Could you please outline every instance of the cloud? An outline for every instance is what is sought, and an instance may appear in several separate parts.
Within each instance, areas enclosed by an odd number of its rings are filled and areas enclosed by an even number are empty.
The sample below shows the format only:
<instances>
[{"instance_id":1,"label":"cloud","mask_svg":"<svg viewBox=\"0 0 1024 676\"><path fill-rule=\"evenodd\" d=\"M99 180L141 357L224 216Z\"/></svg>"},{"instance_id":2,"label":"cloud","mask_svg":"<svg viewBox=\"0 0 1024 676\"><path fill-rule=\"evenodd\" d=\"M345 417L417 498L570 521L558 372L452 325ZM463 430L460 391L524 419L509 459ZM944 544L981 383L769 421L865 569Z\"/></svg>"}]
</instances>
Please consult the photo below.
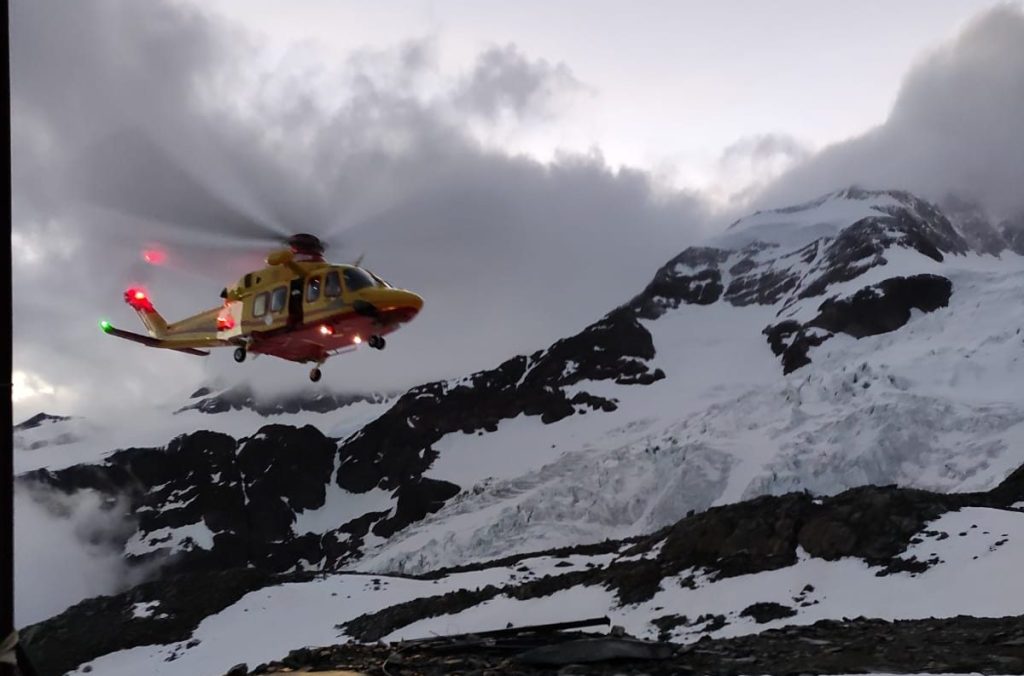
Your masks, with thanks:
<instances>
[{"instance_id":1,"label":"cloud","mask_svg":"<svg viewBox=\"0 0 1024 676\"><path fill-rule=\"evenodd\" d=\"M537 122L557 97L578 85L566 67L528 58L513 45L484 51L466 73L441 73L431 40L408 40L389 50L355 51L342 63L323 64L308 55L265 66L257 40L188 4L100 0L66 3L41 0L12 7L15 236L24 255L15 265L15 360L18 368L56 386L80 391L82 406L111 411L129 400L154 404L179 402L200 380L218 375L293 388L306 386L306 368L266 359L240 367L221 353L204 360L119 342L98 332L101 317L132 329L135 318L119 301L128 284L146 283L162 313L172 320L218 303L220 288L259 264L271 232L308 231L328 236L337 261L366 253L366 263L382 276L421 292L428 301L420 319L394 337L386 353L349 355L328 365L325 380L333 387L391 389L491 365L518 351L532 350L588 323L641 288L667 256L700 236L707 209L697 194L666 193L644 172L611 170L597 153L542 163L486 146L468 128L493 116ZM141 265L140 251L155 242L166 245L170 264L160 269ZM223 231L258 222L259 246L241 247Z\"/></svg>"},{"instance_id":2,"label":"cloud","mask_svg":"<svg viewBox=\"0 0 1024 676\"><path fill-rule=\"evenodd\" d=\"M1004 4L985 13L969 24L957 39L921 60L906 76L887 121L860 136L824 149L770 185L757 200L761 205L776 206L797 201L852 183L867 187L907 189L938 200L950 191L975 198L999 216L1024 208L1024 197L1020 177L1024 175L1024 48L1024 12L1019 5Z\"/></svg>"},{"instance_id":3,"label":"cloud","mask_svg":"<svg viewBox=\"0 0 1024 676\"><path fill-rule=\"evenodd\" d=\"M766 133L742 137L725 148L718 161L715 191L720 194L725 202L742 206L774 179L811 155L810 148L791 135L779 133Z\"/></svg>"},{"instance_id":4,"label":"cloud","mask_svg":"<svg viewBox=\"0 0 1024 676\"><path fill-rule=\"evenodd\" d=\"M556 96L583 89L583 85L573 75L567 66L561 63L553 65L543 59L531 61L513 43L502 47L493 47L480 54L472 71L455 90L452 97L454 104L464 111L490 119L497 119L507 113L521 118L531 114L545 115L549 112Z\"/></svg>"},{"instance_id":5,"label":"cloud","mask_svg":"<svg viewBox=\"0 0 1024 676\"><path fill-rule=\"evenodd\" d=\"M735 142L724 149L720 160L722 164L746 163L753 165L759 165L774 162L779 159L792 161L806 158L810 153L809 149L795 138L788 134L769 133L744 137Z\"/></svg>"},{"instance_id":6,"label":"cloud","mask_svg":"<svg viewBox=\"0 0 1024 676\"><path fill-rule=\"evenodd\" d=\"M86 598L118 592L138 582L152 571L152 567L129 568L122 561L117 543L127 536L129 526L123 504L106 500L96 492L82 491L71 496L34 490L21 486L15 490L15 568L17 581L15 602L16 624L21 627L43 620Z\"/></svg>"}]
</instances>

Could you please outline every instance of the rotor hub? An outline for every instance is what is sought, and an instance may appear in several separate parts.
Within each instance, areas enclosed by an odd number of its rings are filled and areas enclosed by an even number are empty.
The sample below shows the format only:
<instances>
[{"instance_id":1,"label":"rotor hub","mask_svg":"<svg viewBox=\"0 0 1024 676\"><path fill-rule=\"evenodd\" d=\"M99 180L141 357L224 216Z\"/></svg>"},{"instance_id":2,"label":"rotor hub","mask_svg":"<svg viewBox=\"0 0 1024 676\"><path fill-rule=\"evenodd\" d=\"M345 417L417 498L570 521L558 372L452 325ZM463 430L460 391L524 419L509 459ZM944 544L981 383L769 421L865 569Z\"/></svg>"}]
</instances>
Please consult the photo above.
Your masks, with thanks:
<instances>
[{"instance_id":1,"label":"rotor hub","mask_svg":"<svg viewBox=\"0 0 1024 676\"><path fill-rule=\"evenodd\" d=\"M292 236L286 241L293 254L306 260L322 261L325 247L319 238L314 235L304 233L300 233Z\"/></svg>"}]
</instances>

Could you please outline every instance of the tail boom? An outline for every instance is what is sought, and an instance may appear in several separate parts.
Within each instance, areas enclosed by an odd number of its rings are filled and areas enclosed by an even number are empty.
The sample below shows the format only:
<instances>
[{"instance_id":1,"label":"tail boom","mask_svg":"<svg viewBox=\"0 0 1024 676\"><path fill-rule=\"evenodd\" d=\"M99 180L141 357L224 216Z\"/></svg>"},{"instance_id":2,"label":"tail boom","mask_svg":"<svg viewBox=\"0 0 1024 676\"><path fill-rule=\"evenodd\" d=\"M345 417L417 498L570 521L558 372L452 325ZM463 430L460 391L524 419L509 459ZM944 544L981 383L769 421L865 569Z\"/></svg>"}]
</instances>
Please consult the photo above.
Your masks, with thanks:
<instances>
[{"instance_id":1,"label":"tail boom","mask_svg":"<svg viewBox=\"0 0 1024 676\"><path fill-rule=\"evenodd\" d=\"M135 310L151 337L161 339L167 336L167 324L163 317L156 311L149 297L142 289L130 288L124 292L124 301Z\"/></svg>"}]
</instances>

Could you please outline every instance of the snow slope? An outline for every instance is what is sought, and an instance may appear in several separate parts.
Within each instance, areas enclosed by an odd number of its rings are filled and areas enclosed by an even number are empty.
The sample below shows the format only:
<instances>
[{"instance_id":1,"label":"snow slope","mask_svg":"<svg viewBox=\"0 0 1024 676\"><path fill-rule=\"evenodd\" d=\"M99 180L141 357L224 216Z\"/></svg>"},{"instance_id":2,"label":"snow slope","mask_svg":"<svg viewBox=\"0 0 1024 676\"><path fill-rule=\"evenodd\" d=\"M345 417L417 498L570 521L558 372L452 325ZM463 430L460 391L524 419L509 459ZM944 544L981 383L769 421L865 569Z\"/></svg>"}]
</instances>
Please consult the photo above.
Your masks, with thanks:
<instances>
[{"instance_id":1,"label":"snow slope","mask_svg":"<svg viewBox=\"0 0 1024 676\"><path fill-rule=\"evenodd\" d=\"M896 274L942 271L955 288L948 307L927 314L917 313L898 331L857 339L839 334L812 352L813 364L784 376L760 331L772 321L779 306L684 305L644 324L651 332L657 353L651 365L664 370L666 378L646 386L585 382L575 388L616 400L617 411L581 413L548 425L533 417L503 421L497 431L480 435L452 433L433 446L441 455L428 474L457 482L465 491L438 512L400 532L366 556L361 565L364 570L414 572L522 551L649 532L695 510L759 495L805 489L827 495L858 485L890 483L942 491L965 491L990 489L1024 460L1024 307L1017 298L1024 283L1024 258L1008 253L1001 260L969 254L938 263L924 256L908 253L836 288L842 294Z\"/></svg>"},{"instance_id":2,"label":"snow slope","mask_svg":"<svg viewBox=\"0 0 1024 676\"><path fill-rule=\"evenodd\" d=\"M687 570L645 602L622 605L611 590L601 586L578 586L524 601L502 594L455 614L444 614L410 623L384 637L389 641L606 616L633 636L691 642L703 636L726 637L753 633L788 624L810 624L818 620L861 616L888 619L939 618L967 614L983 618L1021 614L1021 586L1015 573L1024 554L1024 512L974 507L946 513L928 524L906 554L936 561L929 570L877 576L878 568L852 556L831 562L802 553L794 566L720 579L700 569ZM586 569L599 570L628 557L613 554L528 557L516 563L424 580L355 574L338 574L307 582L285 584L249 593L233 605L203 621L189 639L166 645L143 646L110 654L80 666L74 673L116 676L143 673L165 676L223 673L242 661L254 666L306 646L330 645L351 640L338 626L361 615L419 597L435 596L461 589L476 590L488 585L503 586ZM794 613L789 617L759 622L744 611L754 603L777 603ZM689 618L665 632L654 620L681 613ZM134 606L132 612L160 613L159 603ZM964 571L970 571L972 585L963 585ZM692 574L692 587L681 583Z\"/></svg>"}]
</instances>

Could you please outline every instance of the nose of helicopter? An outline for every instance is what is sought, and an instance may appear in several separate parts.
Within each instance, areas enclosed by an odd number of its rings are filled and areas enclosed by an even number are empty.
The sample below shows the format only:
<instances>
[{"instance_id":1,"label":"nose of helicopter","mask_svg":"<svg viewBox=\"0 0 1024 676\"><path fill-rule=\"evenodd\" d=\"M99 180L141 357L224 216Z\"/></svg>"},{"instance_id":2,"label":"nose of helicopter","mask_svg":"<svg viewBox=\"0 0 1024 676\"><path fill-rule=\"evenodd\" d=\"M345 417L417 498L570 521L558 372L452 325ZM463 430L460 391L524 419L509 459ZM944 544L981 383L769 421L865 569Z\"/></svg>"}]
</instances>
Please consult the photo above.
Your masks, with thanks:
<instances>
[{"instance_id":1,"label":"nose of helicopter","mask_svg":"<svg viewBox=\"0 0 1024 676\"><path fill-rule=\"evenodd\" d=\"M396 313L404 317L399 321L407 321L413 318L422 309L424 301L422 297L412 292L401 289L386 288L366 289L361 294L362 299L370 303L380 311Z\"/></svg>"},{"instance_id":2,"label":"nose of helicopter","mask_svg":"<svg viewBox=\"0 0 1024 676\"><path fill-rule=\"evenodd\" d=\"M411 309L417 314L423 307L423 298L417 294L406 291L402 291L403 296L402 303L407 307Z\"/></svg>"}]
</instances>

